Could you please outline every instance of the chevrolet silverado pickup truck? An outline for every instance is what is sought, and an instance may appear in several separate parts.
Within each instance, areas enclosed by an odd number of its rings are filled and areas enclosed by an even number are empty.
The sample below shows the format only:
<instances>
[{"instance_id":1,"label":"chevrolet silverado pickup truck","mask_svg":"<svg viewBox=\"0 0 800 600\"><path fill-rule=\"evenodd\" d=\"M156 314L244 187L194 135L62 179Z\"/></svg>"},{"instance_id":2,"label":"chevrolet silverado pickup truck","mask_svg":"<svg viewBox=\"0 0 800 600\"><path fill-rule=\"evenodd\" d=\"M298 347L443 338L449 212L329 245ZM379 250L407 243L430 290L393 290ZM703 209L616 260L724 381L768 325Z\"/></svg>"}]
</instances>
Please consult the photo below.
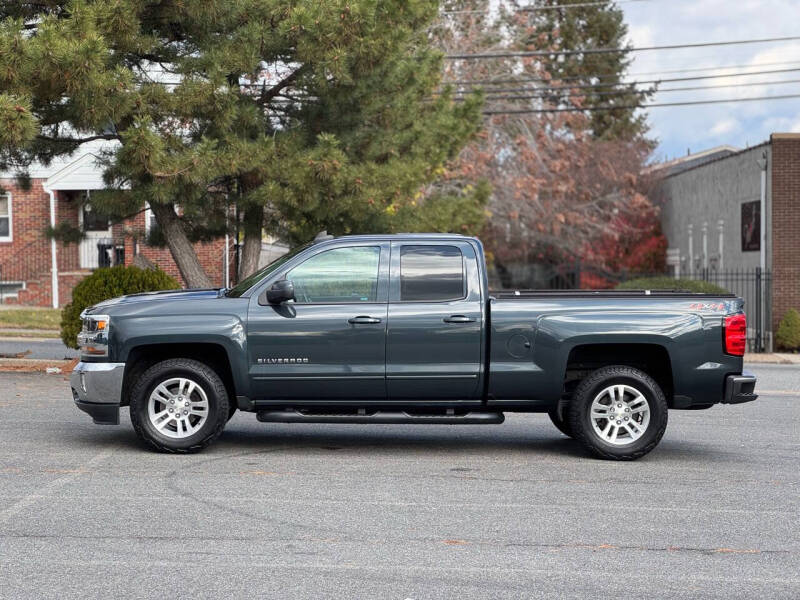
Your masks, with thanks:
<instances>
[{"instance_id":1,"label":"chevrolet silverado pickup truck","mask_svg":"<svg viewBox=\"0 0 800 600\"><path fill-rule=\"evenodd\" d=\"M157 451L194 452L215 441L236 409L255 413L259 421L277 423L500 424L506 412L547 413L557 428L603 459L631 460L645 455L657 445L665 432L669 409L700 409L755 400L755 377L742 372L747 329L742 300L732 295L709 295L676 291L489 291L482 245L478 239L450 234L403 234L334 237L323 235L289 253L229 289L189 290L138 294L107 300L85 310L79 341L82 356L70 379L74 403L100 424L119 424L120 407L128 407L136 434Z\"/></svg>"}]
</instances>

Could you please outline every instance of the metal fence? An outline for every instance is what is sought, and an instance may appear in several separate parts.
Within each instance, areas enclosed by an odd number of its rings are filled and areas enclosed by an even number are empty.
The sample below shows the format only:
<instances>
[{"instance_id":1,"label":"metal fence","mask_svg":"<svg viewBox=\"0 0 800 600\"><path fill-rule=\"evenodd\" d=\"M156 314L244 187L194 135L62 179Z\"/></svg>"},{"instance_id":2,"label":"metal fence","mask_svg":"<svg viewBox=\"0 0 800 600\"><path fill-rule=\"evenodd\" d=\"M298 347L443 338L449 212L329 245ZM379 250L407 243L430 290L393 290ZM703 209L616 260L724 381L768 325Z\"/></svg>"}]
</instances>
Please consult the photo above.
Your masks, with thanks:
<instances>
[{"instance_id":1,"label":"metal fence","mask_svg":"<svg viewBox=\"0 0 800 600\"><path fill-rule=\"evenodd\" d=\"M548 289L552 290L587 289L611 289L629 280L643 278L657 278L663 281L656 283L661 288L678 287L670 284L671 280L678 278L710 282L744 299L748 325L747 339L749 352L771 352L773 347L772 316L772 275L770 271L757 268L720 270L706 269L678 273L670 272L647 273L635 272L611 272L576 262L558 265L518 264L490 268L490 287L497 290L510 289Z\"/></svg>"},{"instance_id":2,"label":"metal fence","mask_svg":"<svg viewBox=\"0 0 800 600\"><path fill-rule=\"evenodd\" d=\"M772 316L772 272L757 267L749 269L716 270L706 269L689 273L682 273L681 278L701 280L714 284L744 299L745 303L744 309L747 316L748 329L747 333L748 351L753 352L771 352L773 347Z\"/></svg>"}]
</instances>

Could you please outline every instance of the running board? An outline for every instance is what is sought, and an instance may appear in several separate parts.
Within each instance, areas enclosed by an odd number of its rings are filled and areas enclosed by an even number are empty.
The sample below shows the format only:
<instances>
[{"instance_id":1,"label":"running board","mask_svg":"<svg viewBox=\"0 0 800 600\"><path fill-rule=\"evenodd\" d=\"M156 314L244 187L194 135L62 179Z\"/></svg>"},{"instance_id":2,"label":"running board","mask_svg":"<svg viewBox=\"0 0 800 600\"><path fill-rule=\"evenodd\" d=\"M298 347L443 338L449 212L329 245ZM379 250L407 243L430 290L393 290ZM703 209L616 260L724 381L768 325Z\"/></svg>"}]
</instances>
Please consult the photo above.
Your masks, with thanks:
<instances>
[{"instance_id":1,"label":"running board","mask_svg":"<svg viewBox=\"0 0 800 600\"><path fill-rule=\"evenodd\" d=\"M357 412L345 413L330 413L303 411L293 409L285 410L263 410L257 412L257 419L262 422L295 423L345 423L404 424L499 424L504 422L504 414L500 412L468 412L464 414L418 414L401 411L376 411L368 412L362 409Z\"/></svg>"}]
</instances>

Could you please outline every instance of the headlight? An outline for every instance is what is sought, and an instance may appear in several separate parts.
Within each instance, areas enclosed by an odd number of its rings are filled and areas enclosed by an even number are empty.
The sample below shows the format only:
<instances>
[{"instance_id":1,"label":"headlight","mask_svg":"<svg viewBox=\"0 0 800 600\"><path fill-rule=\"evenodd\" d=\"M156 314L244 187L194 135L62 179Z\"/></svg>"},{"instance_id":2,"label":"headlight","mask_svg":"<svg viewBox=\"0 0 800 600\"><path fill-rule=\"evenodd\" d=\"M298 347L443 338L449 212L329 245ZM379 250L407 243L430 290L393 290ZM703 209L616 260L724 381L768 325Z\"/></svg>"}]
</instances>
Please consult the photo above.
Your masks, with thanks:
<instances>
[{"instance_id":1,"label":"headlight","mask_svg":"<svg viewBox=\"0 0 800 600\"><path fill-rule=\"evenodd\" d=\"M81 316L82 320L82 329L78 336L78 345L82 354L88 356L99 357L108 356L108 336L110 325L110 317L107 315L88 315L84 312Z\"/></svg>"}]
</instances>

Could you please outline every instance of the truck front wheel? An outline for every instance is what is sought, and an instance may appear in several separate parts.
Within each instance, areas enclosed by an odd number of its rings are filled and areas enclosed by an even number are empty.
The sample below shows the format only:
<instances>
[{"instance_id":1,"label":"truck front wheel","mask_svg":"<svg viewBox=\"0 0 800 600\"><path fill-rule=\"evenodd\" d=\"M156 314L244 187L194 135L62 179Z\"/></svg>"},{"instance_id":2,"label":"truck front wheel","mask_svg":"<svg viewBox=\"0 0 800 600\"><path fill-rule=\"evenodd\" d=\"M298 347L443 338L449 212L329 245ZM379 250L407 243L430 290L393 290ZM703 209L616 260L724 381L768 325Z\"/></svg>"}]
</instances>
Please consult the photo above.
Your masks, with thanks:
<instances>
[{"instance_id":1,"label":"truck front wheel","mask_svg":"<svg viewBox=\"0 0 800 600\"><path fill-rule=\"evenodd\" d=\"M164 452L185 453L198 451L213 442L221 433L229 417L229 400L225 385L215 371L207 365L196 360L176 358L159 362L147 369L137 381L131 393L130 414L135 431L140 438L155 449Z\"/></svg>"},{"instance_id":2,"label":"truck front wheel","mask_svg":"<svg viewBox=\"0 0 800 600\"><path fill-rule=\"evenodd\" d=\"M615 460L634 460L647 454L658 444L664 434L667 423L668 407L664 394L657 382L643 371L627 366L608 366L596 370L580 382L569 405L569 420L575 436L585 447L598 457Z\"/></svg>"}]
</instances>

